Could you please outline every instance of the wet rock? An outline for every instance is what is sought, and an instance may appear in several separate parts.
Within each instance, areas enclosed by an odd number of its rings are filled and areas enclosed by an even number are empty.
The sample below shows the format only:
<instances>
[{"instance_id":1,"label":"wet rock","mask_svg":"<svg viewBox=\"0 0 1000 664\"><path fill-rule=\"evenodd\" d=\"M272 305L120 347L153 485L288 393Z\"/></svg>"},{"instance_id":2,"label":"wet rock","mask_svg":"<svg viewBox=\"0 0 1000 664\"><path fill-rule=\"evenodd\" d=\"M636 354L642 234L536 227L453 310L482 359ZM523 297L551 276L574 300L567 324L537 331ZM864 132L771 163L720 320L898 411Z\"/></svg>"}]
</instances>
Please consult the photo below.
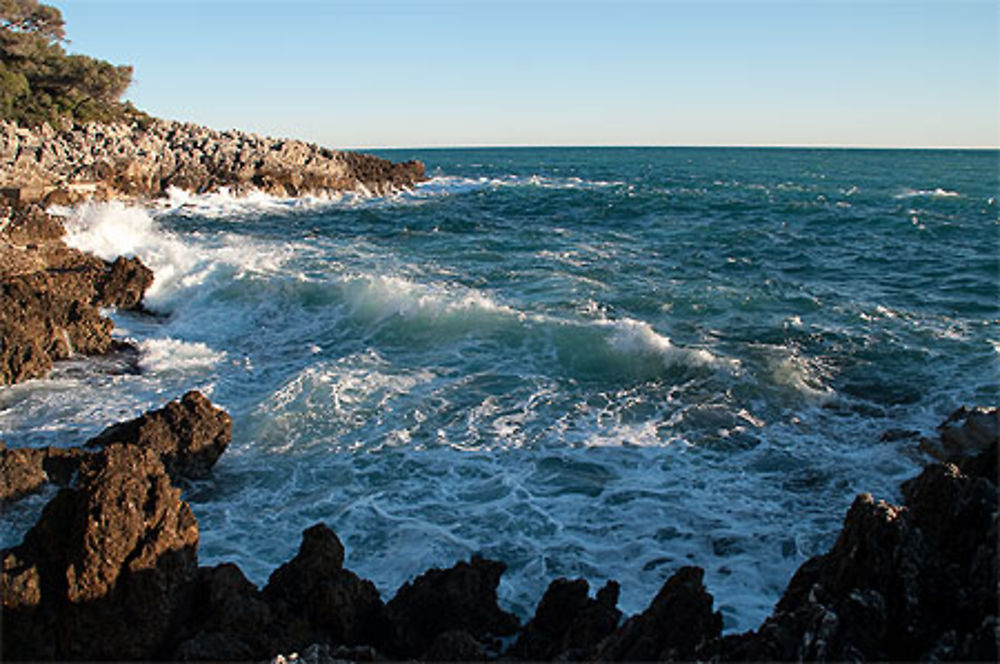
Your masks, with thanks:
<instances>
[{"instance_id":1,"label":"wet rock","mask_svg":"<svg viewBox=\"0 0 1000 664\"><path fill-rule=\"evenodd\" d=\"M129 421L113 425L86 443L88 447L104 447L115 444L126 443L154 450L160 457L169 475L176 481L182 478L203 478L208 476L213 466L231 441L231 419L226 412L212 405L210 401L199 392L190 390L180 401L171 401L160 409L150 411L139 417Z\"/></svg>"},{"instance_id":2,"label":"wet rock","mask_svg":"<svg viewBox=\"0 0 1000 664\"><path fill-rule=\"evenodd\" d=\"M401 587L386 607L390 626L389 649L391 654L403 657L418 657L427 651L439 635L451 631L464 631L481 644L489 645L493 637L513 635L520 624L516 616L500 609L497 603L496 589L506 565L474 555L469 562L461 562L448 569L432 569Z\"/></svg>"},{"instance_id":3,"label":"wet rock","mask_svg":"<svg viewBox=\"0 0 1000 664\"><path fill-rule=\"evenodd\" d=\"M376 642L383 627L383 603L374 585L343 568L344 549L334 532L323 524L317 524L304 531L302 543L296 556L273 572L262 592L263 599L271 606L281 631L277 641L285 651L304 647L312 643L323 642L335 645L368 645Z\"/></svg>"},{"instance_id":4,"label":"wet rock","mask_svg":"<svg viewBox=\"0 0 1000 664\"><path fill-rule=\"evenodd\" d=\"M161 655L176 618L177 597L196 575L197 524L189 507L179 499L180 489L173 488L156 452L128 445L114 445L83 460L78 487L60 491L19 546L3 552L3 659L120 660L147 660Z\"/></svg>"},{"instance_id":5,"label":"wet rock","mask_svg":"<svg viewBox=\"0 0 1000 664\"><path fill-rule=\"evenodd\" d=\"M629 619L600 646L596 659L603 661L688 661L694 659L698 649L721 636L722 624L721 614L712 611L713 599L703 584L703 569L695 567L683 567L670 577L644 612Z\"/></svg>"},{"instance_id":6,"label":"wet rock","mask_svg":"<svg viewBox=\"0 0 1000 664\"><path fill-rule=\"evenodd\" d=\"M622 613L616 608L620 586L612 580L599 590L595 599L588 598L589 585L585 579L570 580L562 578L552 582L541 599L534 616L523 628L507 655L523 660L542 661L556 658L573 660L586 658L585 654L617 628Z\"/></svg>"}]
</instances>

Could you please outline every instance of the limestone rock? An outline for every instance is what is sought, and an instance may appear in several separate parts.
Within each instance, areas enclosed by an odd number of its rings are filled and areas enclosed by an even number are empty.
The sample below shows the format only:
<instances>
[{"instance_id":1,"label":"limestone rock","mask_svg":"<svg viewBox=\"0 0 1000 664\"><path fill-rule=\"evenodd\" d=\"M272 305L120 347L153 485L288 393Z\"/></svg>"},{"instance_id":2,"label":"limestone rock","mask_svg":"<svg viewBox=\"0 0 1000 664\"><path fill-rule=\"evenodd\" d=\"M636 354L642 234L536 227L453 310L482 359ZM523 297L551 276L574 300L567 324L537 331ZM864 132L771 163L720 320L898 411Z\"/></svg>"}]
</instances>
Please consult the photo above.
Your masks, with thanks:
<instances>
[{"instance_id":1,"label":"limestone rock","mask_svg":"<svg viewBox=\"0 0 1000 664\"><path fill-rule=\"evenodd\" d=\"M22 200L44 199L48 202L70 203L87 197L157 197L172 186L198 193L228 188L237 193L255 189L283 197L351 190L382 195L405 188L424 179L424 166L419 162L394 163L370 155L336 151L300 141L268 138L237 131L218 132L195 124L158 120L145 128L135 125L93 123L69 126L58 132L45 125L33 131L0 120L0 185Z\"/></svg>"}]
</instances>

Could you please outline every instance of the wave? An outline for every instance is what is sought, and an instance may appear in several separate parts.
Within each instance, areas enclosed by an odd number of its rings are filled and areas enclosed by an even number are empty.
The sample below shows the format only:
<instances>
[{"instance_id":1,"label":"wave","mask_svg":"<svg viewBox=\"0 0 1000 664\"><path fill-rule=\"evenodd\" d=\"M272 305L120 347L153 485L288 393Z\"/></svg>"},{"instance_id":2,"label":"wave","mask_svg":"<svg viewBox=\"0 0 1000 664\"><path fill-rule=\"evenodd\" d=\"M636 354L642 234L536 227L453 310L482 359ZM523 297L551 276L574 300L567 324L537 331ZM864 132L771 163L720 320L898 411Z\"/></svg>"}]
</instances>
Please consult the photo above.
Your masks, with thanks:
<instances>
[{"instance_id":1,"label":"wave","mask_svg":"<svg viewBox=\"0 0 1000 664\"><path fill-rule=\"evenodd\" d=\"M241 194L234 194L229 187L222 187L217 191L197 194L173 187L167 189L165 199L154 202L154 209L160 214L217 219L243 218L268 214L287 214L300 211L309 211L319 209L347 201L366 198L362 192L333 192L323 195L310 195L298 197L284 197L272 195L259 190L253 189Z\"/></svg>"},{"instance_id":2,"label":"wave","mask_svg":"<svg viewBox=\"0 0 1000 664\"><path fill-rule=\"evenodd\" d=\"M499 301L492 294L456 283L422 284L400 276L353 274L335 282L346 315L364 325L369 334L386 334L395 339L406 339L416 344L425 339L439 344L443 338L485 340L492 338L511 348L549 348L539 357L556 359L572 372L600 375L630 375L636 377L654 377L677 367L737 370L740 362L718 356L706 349L675 345L669 337L656 331L650 323L626 317L617 319L595 318L583 319L526 311Z\"/></svg>"},{"instance_id":3,"label":"wave","mask_svg":"<svg viewBox=\"0 0 1000 664\"><path fill-rule=\"evenodd\" d=\"M163 227L147 209L116 202L88 203L76 208L53 208L51 212L63 217L67 233L65 240L67 245L96 255L110 261L121 255L139 257L154 273L154 281L144 297L147 305L154 309L167 307L184 292L199 286L212 276L221 272L227 278L238 278L248 273L276 273L296 249L294 245L270 245L232 234L222 233L209 237L194 233L177 235Z\"/></svg>"},{"instance_id":4,"label":"wave","mask_svg":"<svg viewBox=\"0 0 1000 664\"><path fill-rule=\"evenodd\" d=\"M394 317L411 319L418 318L430 321L441 321L450 317L468 318L476 315L498 316L518 316L516 310L498 303L489 295L481 291L456 284L438 285L425 285L397 276L355 274L345 278L339 283L351 312L378 323Z\"/></svg>"}]
</instances>

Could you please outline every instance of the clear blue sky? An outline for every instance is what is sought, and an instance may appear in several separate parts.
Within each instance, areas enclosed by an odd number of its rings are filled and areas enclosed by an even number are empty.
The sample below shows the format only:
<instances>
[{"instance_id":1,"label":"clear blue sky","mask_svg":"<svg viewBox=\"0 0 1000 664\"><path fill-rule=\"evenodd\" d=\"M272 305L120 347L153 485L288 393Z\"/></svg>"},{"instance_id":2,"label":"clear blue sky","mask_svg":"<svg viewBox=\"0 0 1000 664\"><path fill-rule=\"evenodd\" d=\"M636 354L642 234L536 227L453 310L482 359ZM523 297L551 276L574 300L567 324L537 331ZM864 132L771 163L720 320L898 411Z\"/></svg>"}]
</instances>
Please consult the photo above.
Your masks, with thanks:
<instances>
[{"instance_id":1,"label":"clear blue sky","mask_svg":"<svg viewBox=\"0 0 1000 664\"><path fill-rule=\"evenodd\" d=\"M127 97L154 115L316 141L332 147L479 145L815 145L931 147L996 146L1000 143L1000 4L996 0L820 1L553 1L274 1L46 0L64 11L71 50L135 66L135 78Z\"/></svg>"}]
</instances>

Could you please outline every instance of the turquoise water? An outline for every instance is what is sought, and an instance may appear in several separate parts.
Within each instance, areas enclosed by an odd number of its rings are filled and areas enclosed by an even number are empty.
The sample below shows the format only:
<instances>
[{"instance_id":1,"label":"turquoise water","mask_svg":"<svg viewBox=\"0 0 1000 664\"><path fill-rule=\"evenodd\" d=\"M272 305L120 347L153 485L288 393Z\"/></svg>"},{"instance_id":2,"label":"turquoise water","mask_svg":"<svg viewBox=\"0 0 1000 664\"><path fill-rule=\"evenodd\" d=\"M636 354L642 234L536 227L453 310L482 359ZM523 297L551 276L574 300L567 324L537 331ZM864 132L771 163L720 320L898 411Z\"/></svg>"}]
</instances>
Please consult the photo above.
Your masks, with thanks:
<instances>
[{"instance_id":1,"label":"turquoise water","mask_svg":"<svg viewBox=\"0 0 1000 664\"><path fill-rule=\"evenodd\" d=\"M234 416L234 442L210 480L185 488L201 525L201 562L235 561L258 583L297 549L301 530L318 521L328 522L346 543L348 567L374 580L385 596L422 570L480 553L508 562L500 603L527 616L550 580L563 575L622 582L624 611L641 611L670 574L684 564L700 564L730 630L754 628L767 614L796 567L831 544L854 494L866 490L888 500L923 461L914 438L879 439L888 429L927 433L961 403L997 404L1000 339L997 152L744 149L599 149L392 150L385 157L424 160L431 180L410 192L381 200L352 195L330 200L173 195L157 207L98 206L65 211L72 244L104 255L139 254L158 274L149 303L160 318L116 314L120 334L140 344L142 375L113 375L93 361L63 364L51 379L0 390L0 436L10 444L76 444L107 424L200 387ZM5 515L4 542L17 541L41 498Z\"/></svg>"}]
</instances>

